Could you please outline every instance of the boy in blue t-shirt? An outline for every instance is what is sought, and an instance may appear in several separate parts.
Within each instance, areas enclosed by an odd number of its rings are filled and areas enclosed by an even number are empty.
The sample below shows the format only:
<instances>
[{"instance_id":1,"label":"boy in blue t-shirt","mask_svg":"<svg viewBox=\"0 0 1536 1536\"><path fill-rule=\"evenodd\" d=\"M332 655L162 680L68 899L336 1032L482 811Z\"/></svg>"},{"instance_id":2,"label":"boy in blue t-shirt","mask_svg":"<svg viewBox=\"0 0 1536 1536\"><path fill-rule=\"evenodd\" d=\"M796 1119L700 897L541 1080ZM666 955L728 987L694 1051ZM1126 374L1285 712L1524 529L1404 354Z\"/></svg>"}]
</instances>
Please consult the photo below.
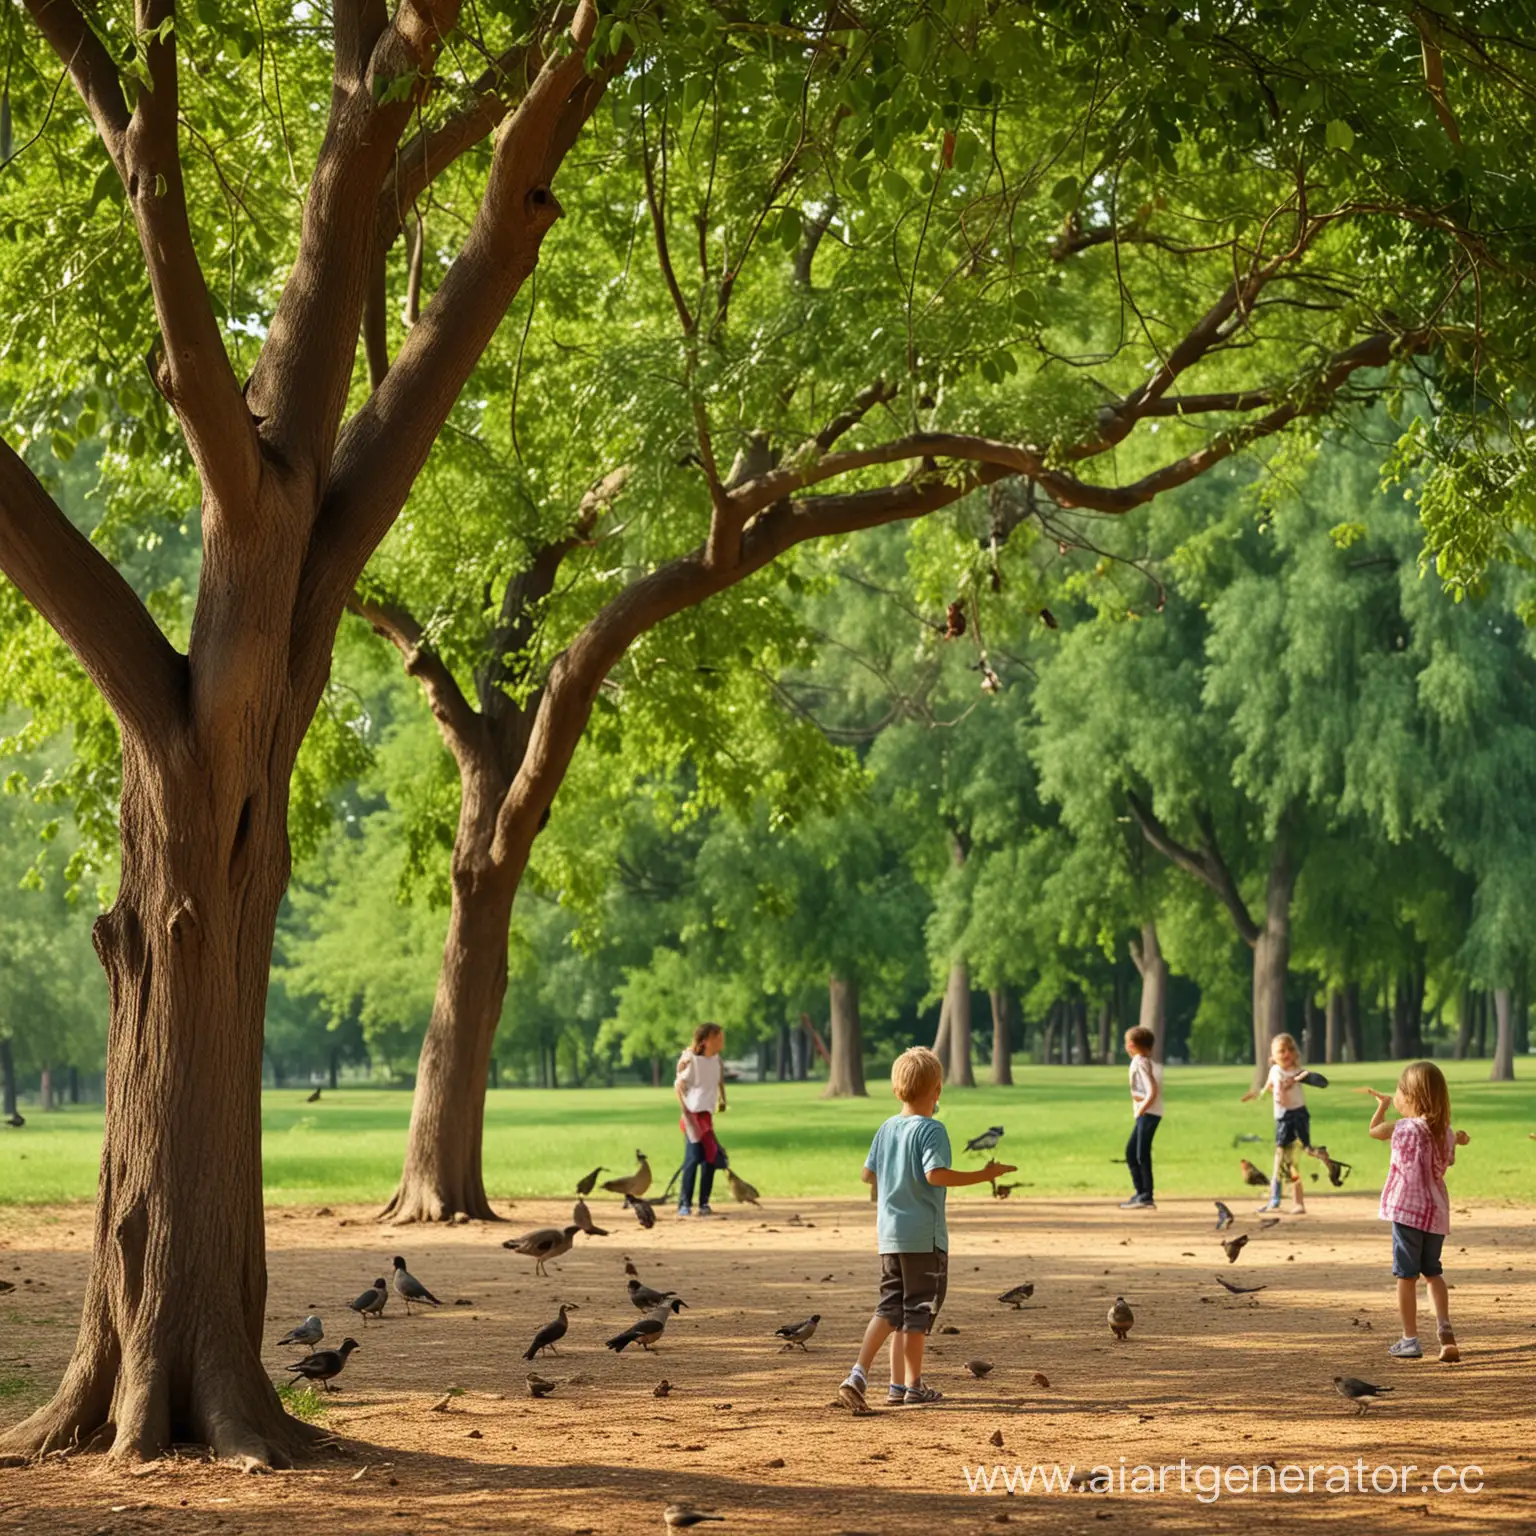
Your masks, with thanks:
<instances>
[{"instance_id":1,"label":"boy in blue t-shirt","mask_svg":"<svg viewBox=\"0 0 1536 1536\"><path fill-rule=\"evenodd\" d=\"M993 1161L977 1173L951 1169L951 1147L946 1129L933 1118L942 1088L942 1064L931 1050L916 1046L896 1058L891 1075L893 1093L902 1101L902 1110L878 1129L862 1172L863 1181L875 1186L878 1197L878 1243L881 1259L880 1300L866 1331L858 1360L839 1389L839 1400L852 1409L864 1410L868 1370L885 1339L891 1338L890 1405L938 1401L942 1393L923 1384L921 1375L926 1337L943 1302L947 1283L946 1189L988 1182L1015 1169Z\"/></svg>"}]
</instances>

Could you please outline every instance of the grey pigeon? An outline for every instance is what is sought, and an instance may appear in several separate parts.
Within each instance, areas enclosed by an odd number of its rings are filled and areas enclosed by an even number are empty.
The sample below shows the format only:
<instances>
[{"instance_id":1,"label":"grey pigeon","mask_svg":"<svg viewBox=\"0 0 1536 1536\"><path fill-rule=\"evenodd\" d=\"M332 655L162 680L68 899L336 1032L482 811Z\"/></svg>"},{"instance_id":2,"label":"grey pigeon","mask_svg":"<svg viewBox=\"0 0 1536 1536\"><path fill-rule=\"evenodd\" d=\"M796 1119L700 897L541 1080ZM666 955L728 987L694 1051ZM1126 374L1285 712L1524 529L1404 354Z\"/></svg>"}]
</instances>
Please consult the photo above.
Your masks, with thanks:
<instances>
[{"instance_id":1,"label":"grey pigeon","mask_svg":"<svg viewBox=\"0 0 1536 1536\"><path fill-rule=\"evenodd\" d=\"M338 1350L325 1350L311 1353L286 1369L311 1381L319 1381L326 1392L334 1390L330 1385L331 1380L341 1373L351 1352L360 1347L354 1339L346 1338Z\"/></svg>"},{"instance_id":2,"label":"grey pigeon","mask_svg":"<svg viewBox=\"0 0 1536 1536\"><path fill-rule=\"evenodd\" d=\"M504 1241L502 1247L536 1260L535 1274L546 1275L545 1262L570 1252L575 1236L583 1229L575 1224L562 1228L551 1227L535 1229L517 1238Z\"/></svg>"},{"instance_id":3,"label":"grey pigeon","mask_svg":"<svg viewBox=\"0 0 1536 1536\"><path fill-rule=\"evenodd\" d=\"M589 1174L583 1177L576 1185L576 1192L580 1197L584 1197L591 1193L596 1184L597 1174L607 1170L601 1165L592 1170Z\"/></svg>"},{"instance_id":4,"label":"grey pigeon","mask_svg":"<svg viewBox=\"0 0 1536 1536\"><path fill-rule=\"evenodd\" d=\"M1025 1283L1014 1287L1000 1295L997 1299L1001 1302L1011 1304L1016 1310L1033 1295L1034 1287L1033 1283Z\"/></svg>"},{"instance_id":5,"label":"grey pigeon","mask_svg":"<svg viewBox=\"0 0 1536 1536\"><path fill-rule=\"evenodd\" d=\"M649 1202L638 1196L626 1195L624 1202L626 1206L632 1208L641 1227L648 1230L654 1227L656 1219L653 1206Z\"/></svg>"},{"instance_id":6,"label":"grey pigeon","mask_svg":"<svg viewBox=\"0 0 1536 1536\"><path fill-rule=\"evenodd\" d=\"M1242 1250L1250 1240L1246 1233L1230 1240L1223 1240L1221 1246L1227 1255L1230 1264L1236 1262Z\"/></svg>"},{"instance_id":7,"label":"grey pigeon","mask_svg":"<svg viewBox=\"0 0 1536 1536\"><path fill-rule=\"evenodd\" d=\"M360 1314L363 1318L365 1325L369 1317L380 1318L389 1298L387 1281L381 1277L376 1279L372 1286L347 1305L349 1309Z\"/></svg>"},{"instance_id":8,"label":"grey pigeon","mask_svg":"<svg viewBox=\"0 0 1536 1536\"><path fill-rule=\"evenodd\" d=\"M523 1358L532 1361L540 1351L547 1350L558 1354L555 1346L565 1335L568 1330L567 1315L568 1311L580 1309L573 1304L560 1303L558 1317L546 1325L538 1331Z\"/></svg>"},{"instance_id":9,"label":"grey pigeon","mask_svg":"<svg viewBox=\"0 0 1536 1536\"><path fill-rule=\"evenodd\" d=\"M607 1341L606 1347L620 1353L631 1343L639 1341L643 1349L648 1350L662 1335L669 1315L673 1314L686 1305L681 1299L676 1298L655 1308L631 1327Z\"/></svg>"},{"instance_id":10,"label":"grey pigeon","mask_svg":"<svg viewBox=\"0 0 1536 1536\"><path fill-rule=\"evenodd\" d=\"M323 1337L323 1328L321 1319L315 1315L310 1315L300 1324L278 1341L278 1347L289 1345L301 1345L312 1349Z\"/></svg>"},{"instance_id":11,"label":"grey pigeon","mask_svg":"<svg viewBox=\"0 0 1536 1536\"><path fill-rule=\"evenodd\" d=\"M1127 1339L1129 1332L1135 1321L1134 1313L1123 1296L1117 1296L1108 1313L1108 1323L1116 1339L1123 1342Z\"/></svg>"},{"instance_id":12,"label":"grey pigeon","mask_svg":"<svg viewBox=\"0 0 1536 1536\"><path fill-rule=\"evenodd\" d=\"M644 1153L637 1149L636 1154L639 1166L634 1174L613 1180L603 1182L602 1187L605 1191L622 1196L642 1197L650 1186L652 1179L649 1163Z\"/></svg>"},{"instance_id":13,"label":"grey pigeon","mask_svg":"<svg viewBox=\"0 0 1536 1536\"><path fill-rule=\"evenodd\" d=\"M994 1126L966 1143L965 1148L966 1152L979 1152L993 1150L1005 1134L1003 1126Z\"/></svg>"},{"instance_id":14,"label":"grey pigeon","mask_svg":"<svg viewBox=\"0 0 1536 1536\"><path fill-rule=\"evenodd\" d=\"M636 1308L645 1312L666 1304L676 1297L677 1293L673 1291L658 1291L644 1285L637 1279L633 1279L628 1282L629 1296Z\"/></svg>"},{"instance_id":15,"label":"grey pigeon","mask_svg":"<svg viewBox=\"0 0 1536 1536\"><path fill-rule=\"evenodd\" d=\"M993 1362L980 1359L973 1359L965 1362L965 1368L975 1379L983 1379L994 1369Z\"/></svg>"},{"instance_id":16,"label":"grey pigeon","mask_svg":"<svg viewBox=\"0 0 1536 1536\"><path fill-rule=\"evenodd\" d=\"M804 1321L782 1326L776 1330L776 1336L786 1339L785 1350L797 1345L804 1351L807 1342L815 1333L820 1321L820 1314L814 1314Z\"/></svg>"},{"instance_id":17,"label":"grey pigeon","mask_svg":"<svg viewBox=\"0 0 1536 1536\"><path fill-rule=\"evenodd\" d=\"M1216 1231L1223 1231L1234 1222L1235 1218L1231 1210L1224 1202L1217 1200L1215 1204L1217 1215Z\"/></svg>"},{"instance_id":18,"label":"grey pigeon","mask_svg":"<svg viewBox=\"0 0 1536 1536\"><path fill-rule=\"evenodd\" d=\"M668 1505L664 1512L664 1523L668 1530L687 1529L704 1522L722 1522L726 1517L716 1514L698 1510L682 1504Z\"/></svg>"},{"instance_id":19,"label":"grey pigeon","mask_svg":"<svg viewBox=\"0 0 1536 1536\"><path fill-rule=\"evenodd\" d=\"M597 1227L594 1223L589 1209L584 1200L579 1198L574 1205L572 1219L576 1226L584 1233L590 1236L609 1236L608 1230Z\"/></svg>"},{"instance_id":20,"label":"grey pigeon","mask_svg":"<svg viewBox=\"0 0 1536 1536\"><path fill-rule=\"evenodd\" d=\"M1266 1285L1247 1287L1236 1285L1218 1274L1214 1278L1230 1293L1236 1295L1253 1294L1266 1289Z\"/></svg>"},{"instance_id":21,"label":"grey pigeon","mask_svg":"<svg viewBox=\"0 0 1536 1536\"><path fill-rule=\"evenodd\" d=\"M1336 1390L1340 1395L1357 1404L1357 1412L1363 1415L1369 1407L1369 1399L1395 1390L1395 1388L1373 1385L1354 1377L1337 1376L1332 1379Z\"/></svg>"},{"instance_id":22,"label":"grey pigeon","mask_svg":"<svg viewBox=\"0 0 1536 1536\"><path fill-rule=\"evenodd\" d=\"M405 1303L408 1317L412 1303L439 1306L443 1304L426 1287L408 1272L403 1257L395 1256L393 1260L394 1273L393 1278L394 1289Z\"/></svg>"}]
</instances>

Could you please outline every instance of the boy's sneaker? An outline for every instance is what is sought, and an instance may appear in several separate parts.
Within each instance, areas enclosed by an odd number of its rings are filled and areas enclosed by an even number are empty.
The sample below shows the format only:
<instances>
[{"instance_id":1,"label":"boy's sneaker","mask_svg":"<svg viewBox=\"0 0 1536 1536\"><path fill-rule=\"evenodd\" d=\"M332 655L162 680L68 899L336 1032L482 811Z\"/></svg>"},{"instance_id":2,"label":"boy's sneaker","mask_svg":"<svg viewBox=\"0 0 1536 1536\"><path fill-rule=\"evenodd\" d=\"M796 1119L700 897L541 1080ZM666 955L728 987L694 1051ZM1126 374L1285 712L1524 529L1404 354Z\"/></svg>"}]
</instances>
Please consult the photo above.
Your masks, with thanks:
<instances>
[{"instance_id":1,"label":"boy's sneaker","mask_svg":"<svg viewBox=\"0 0 1536 1536\"><path fill-rule=\"evenodd\" d=\"M1140 1208L1150 1203L1149 1198L1139 1193L1120 1203L1119 1208L1124 1209Z\"/></svg>"},{"instance_id":2,"label":"boy's sneaker","mask_svg":"<svg viewBox=\"0 0 1536 1536\"><path fill-rule=\"evenodd\" d=\"M702 1204L699 1208L697 1214L701 1217L710 1217L714 1214L710 1205L706 1204Z\"/></svg>"},{"instance_id":3,"label":"boy's sneaker","mask_svg":"<svg viewBox=\"0 0 1536 1536\"><path fill-rule=\"evenodd\" d=\"M1439 1361L1446 1363L1455 1363L1460 1361L1459 1349L1451 1326L1448 1322L1437 1325L1437 1338L1439 1345Z\"/></svg>"},{"instance_id":4,"label":"boy's sneaker","mask_svg":"<svg viewBox=\"0 0 1536 1536\"><path fill-rule=\"evenodd\" d=\"M1410 1339L1405 1337L1390 1346L1388 1352L1390 1356L1403 1359L1415 1359L1422 1358L1422 1350L1417 1338Z\"/></svg>"},{"instance_id":5,"label":"boy's sneaker","mask_svg":"<svg viewBox=\"0 0 1536 1536\"><path fill-rule=\"evenodd\" d=\"M1272 1200L1260 1205L1255 1210L1256 1214L1266 1214L1276 1212L1281 1210L1281 1205L1279 1200Z\"/></svg>"},{"instance_id":6,"label":"boy's sneaker","mask_svg":"<svg viewBox=\"0 0 1536 1536\"><path fill-rule=\"evenodd\" d=\"M914 1386L906 1386L904 1402L908 1405L932 1403L941 1400L944 1395L937 1389L921 1384Z\"/></svg>"},{"instance_id":7,"label":"boy's sneaker","mask_svg":"<svg viewBox=\"0 0 1536 1536\"><path fill-rule=\"evenodd\" d=\"M677 1209L677 1216L682 1217L690 1217L693 1213L691 1206L684 1204L680 1204Z\"/></svg>"},{"instance_id":8,"label":"boy's sneaker","mask_svg":"<svg viewBox=\"0 0 1536 1536\"><path fill-rule=\"evenodd\" d=\"M851 1373L838 1387L838 1400L843 1406L856 1413L868 1412L864 1391L864 1383L862 1378Z\"/></svg>"}]
</instances>

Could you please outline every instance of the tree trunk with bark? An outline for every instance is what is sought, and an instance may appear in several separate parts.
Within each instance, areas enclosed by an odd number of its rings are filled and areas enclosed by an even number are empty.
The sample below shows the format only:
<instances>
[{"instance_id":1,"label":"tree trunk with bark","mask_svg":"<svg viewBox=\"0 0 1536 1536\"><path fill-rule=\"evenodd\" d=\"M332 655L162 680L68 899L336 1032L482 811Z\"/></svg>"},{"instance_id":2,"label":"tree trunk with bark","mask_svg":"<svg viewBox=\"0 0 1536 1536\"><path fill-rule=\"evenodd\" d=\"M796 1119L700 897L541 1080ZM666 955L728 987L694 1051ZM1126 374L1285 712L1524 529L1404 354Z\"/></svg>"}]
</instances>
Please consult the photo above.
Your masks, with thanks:
<instances>
[{"instance_id":1,"label":"tree trunk with bark","mask_svg":"<svg viewBox=\"0 0 1536 1536\"><path fill-rule=\"evenodd\" d=\"M328 1087L334 1091L339 1087L339 1049L333 1046L329 1051L328 1072Z\"/></svg>"},{"instance_id":2,"label":"tree trunk with bark","mask_svg":"<svg viewBox=\"0 0 1536 1536\"><path fill-rule=\"evenodd\" d=\"M8 1036L0 1036L0 1114L8 1120L17 1116L17 1088L12 1041Z\"/></svg>"},{"instance_id":3,"label":"tree trunk with bark","mask_svg":"<svg viewBox=\"0 0 1536 1536\"><path fill-rule=\"evenodd\" d=\"M1090 1062L1088 1027L1088 1005L1085 997L1079 996L1073 1002L1073 1011L1075 1058L1079 1064L1086 1065Z\"/></svg>"},{"instance_id":4,"label":"tree trunk with bark","mask_svg":"<svg viewBox=\"0 0 1536 1536\"><path fill-rule=\"evenodd\" d=\"M822 1097L867 1097L864 1075L862 1040L857 983L850 979L833 975L829 980L831 1055L828 1083Z\"/></svg>"},{"instance_id":5,"label":"tree trunk with bark","mask_svg":"<svg viewBox=\"0 0 1536 1536\"><path fill-rule=\"evenodd\" d=\"M1010 993L1004 988L993 988L990 993L991 1010L993 1022L992 1081L994 1086L1011 1086L1013 1082L1011 1058L1013 1048L1012 1001Z\"/></svg>"},{"instance_id":6,"label":"tree trunk with bark","mask_svg":"<svg viewBox=\"0 0 1536 1536\"><path fill-rule=\"evenodd\" d=\"M1366 1059L1361 1027L1359 982L1349 982L1343 991L1342 1006L1344 1039L1349 1061L1360 1062Z\"/></svg>"},{"instance_id":7,"label":"tree trunk with bark","mask_svg":"<svg viewBox=\"0 0 1536 1536\"><path fill-rule=\"evenodd\" d=\"M946 1069L946 1082L953 1087L975 1087L972 1059L972 1031L970 983L968 968L962 960L951 965L946 996L949 1021L948 1058Z\"/></svg>"},{"instance_id":8,"label":"tree trunk with bark","mask_svg":"<svg viewBox=\"0 0 1536 1536\"><path fill-rule=\"evenodd\" d=\"M1290 903L1296 875L1290 857L1287 839L1282 831L1272 848L1270 870L1266 888L1265 922L1254 943L1253 980L1254 1072L1251 1086L1260 1088L1268 1073L1271 1040L1286 1029L1286 985L1289 968L1290 942Z\"/></svg>"},{"instance_id":9,"label":"tree trunk with bark","mask_svg":"<svg viewBox=\"0 0 1536 1536\"><path fill-rule=\"evenodd\" d=\"M1324 1058L1326 1065L1342 1061L1342 997L1337 987L1329 987L1325 1009L1325 1039Z\"/></svg>"},{"instance_id":10,"label":"tree trunk with bark","mask_svg":"<svg viewBox=\"0 0 1536 1536\"><path fill-rule=\"evenodd\" d=\"M1098 1033L1096 1059L1101 1064L1108 1064L1112 1062L1112 1032L1114 1016L1114 1006L1111 998L1107 997L1100 1003L1098 1022Z\"/></svg>"},{"instance_id":11,"label":"tree trunk with bark","mask_svg":"<svg viewBox=\"0 0 1536 1536\"><path fill-rule=\"evenodd\" d=\"M937 1027L933 1049L942 1064L948 1069L951 1031L950 992L947 986L941 1002L939 1022Z\"/></svg>"},{"instance_id":12,"label":"tree trunk with bark","mask_svg":"<svg viewBox=\"0 0 1536 1536\"><path fill-rule=\"evenodd\" d=\"M1166 1005L1168 978L1167 962L1161 951L1155 922L1150 919L1143 923L1140 942L1133 940L1128 949L1141 979L1138 1026L1152 1031L1154 1037L1153 1060L1159 1064L1165 1061Z\"/></svg>"},{"instance_id":13,"label":"tree trunk with bark","mask_svg":"<svg viewBox=\"0 0 1536 1536\"><path fill-rule=\"evenodd\" d=\"M1496 1042L1493 1064L1490 1073L1490 1081L1509 1081L1515 1079L1514 1062L1514 1033L1511 1000L1511 990L1507 987L1500 987L1493 990L1493 998L1496 1021Z\"/></svg>"},{"instance_id":14,"label":"tree trunk with bark","mask_svg":"<svg viewBox=\"0 0 1536 1536\"><path fill-rule=\"evenodd\" d=\"M1309 984L1303 999L1304 1027L1303 1052L1305 1061L1313 1063L1322 1060L1324 1051L1322 1013L1318 1008L1314 989Z\"/></svg>"}]
</instances>

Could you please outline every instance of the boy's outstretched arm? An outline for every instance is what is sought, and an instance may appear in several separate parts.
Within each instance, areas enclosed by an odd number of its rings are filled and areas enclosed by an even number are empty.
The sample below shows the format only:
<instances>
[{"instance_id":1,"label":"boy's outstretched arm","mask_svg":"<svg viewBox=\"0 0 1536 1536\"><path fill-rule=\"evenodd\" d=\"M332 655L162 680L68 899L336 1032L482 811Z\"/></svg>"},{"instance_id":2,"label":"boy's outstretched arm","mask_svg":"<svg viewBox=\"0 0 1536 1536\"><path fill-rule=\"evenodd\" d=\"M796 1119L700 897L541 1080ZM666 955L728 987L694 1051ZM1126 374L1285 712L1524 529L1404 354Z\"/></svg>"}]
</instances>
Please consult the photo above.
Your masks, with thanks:
<instances>
[{"instance_id":1,"label":"boy's outstretched arm","mask_svg":"<svg viewBox=\"0 0 1536 1536\"><path fill-rule=\"evenodd\" d=\"M1016 1171L1016 1165L1005 1165L995 1162L990 1162L982 1169L974 1172L949 1168L933 1168L926 1173L927 1182L931 1185L942 1187L962 1187L994 1181L998 1177Z\"/></svg>"}]
</instances>

